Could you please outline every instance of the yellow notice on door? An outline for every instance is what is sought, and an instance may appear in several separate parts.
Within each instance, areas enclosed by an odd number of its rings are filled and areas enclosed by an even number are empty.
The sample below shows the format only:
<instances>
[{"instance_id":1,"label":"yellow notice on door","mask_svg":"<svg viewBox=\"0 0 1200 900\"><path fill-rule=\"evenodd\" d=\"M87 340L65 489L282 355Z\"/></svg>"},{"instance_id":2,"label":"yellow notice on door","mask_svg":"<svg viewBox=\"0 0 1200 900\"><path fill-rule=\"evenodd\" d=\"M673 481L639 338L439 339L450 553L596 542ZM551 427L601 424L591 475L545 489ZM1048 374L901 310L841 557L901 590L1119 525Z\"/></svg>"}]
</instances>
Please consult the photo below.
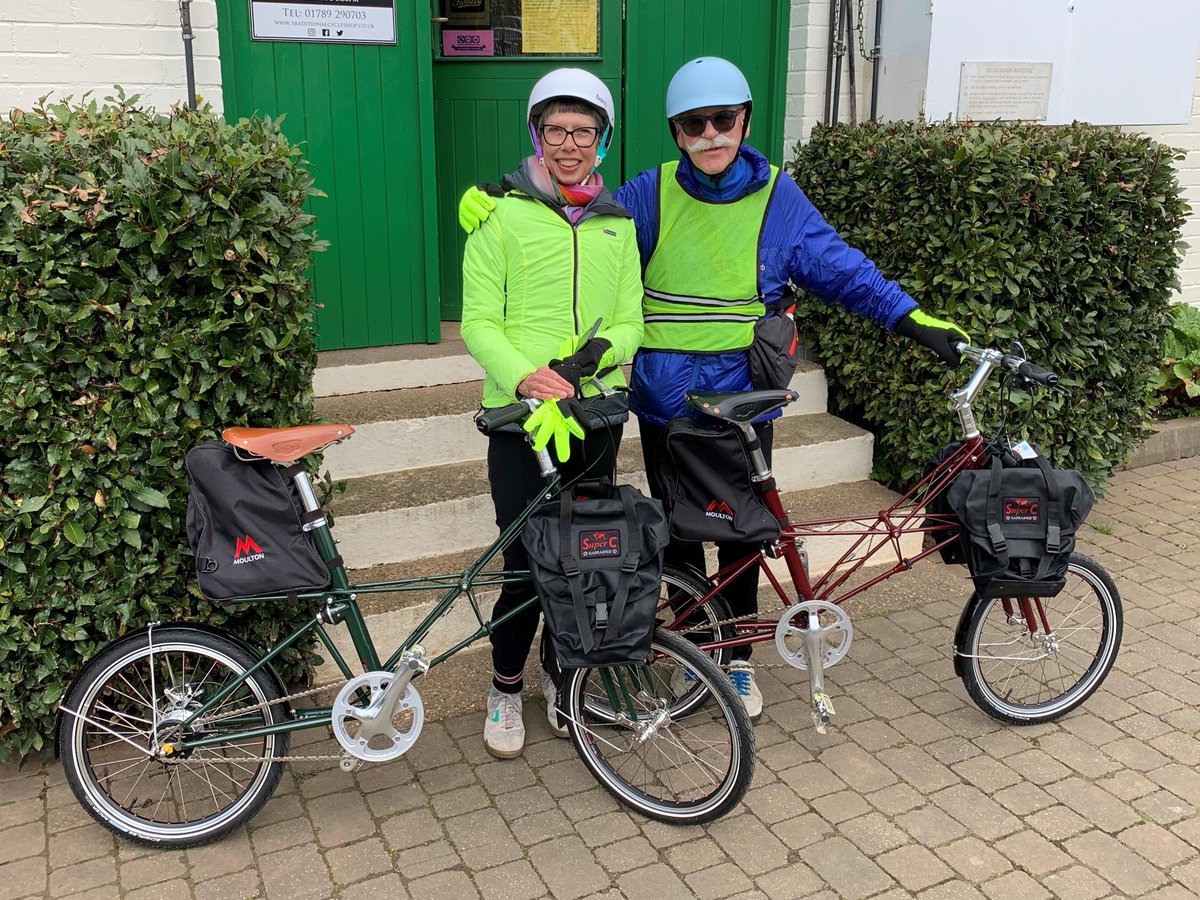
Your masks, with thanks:
<instances>
[{"instance_id":1,"label":"yellow notice on door","mask_svg":"<svg viewBox=\"0 0 1200 900\"><path fill-rule=\"evenodd\" d=\"M595 54L597 50L597 0L521 0L522 54Z\"/></svg>"}]
</instances>

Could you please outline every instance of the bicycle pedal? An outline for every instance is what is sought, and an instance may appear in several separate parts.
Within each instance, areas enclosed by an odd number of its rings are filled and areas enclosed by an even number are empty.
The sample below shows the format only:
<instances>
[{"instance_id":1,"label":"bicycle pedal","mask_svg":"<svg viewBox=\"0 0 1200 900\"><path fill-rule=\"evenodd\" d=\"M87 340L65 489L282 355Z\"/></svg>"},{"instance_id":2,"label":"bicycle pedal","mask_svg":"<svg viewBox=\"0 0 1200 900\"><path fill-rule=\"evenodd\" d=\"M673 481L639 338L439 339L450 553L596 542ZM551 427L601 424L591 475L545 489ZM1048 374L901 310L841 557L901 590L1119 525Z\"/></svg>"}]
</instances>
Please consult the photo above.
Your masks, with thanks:
<instances>
[{"instance_id":1,"label":"bicycle pedal","mask_svg":"<svg viewBox=\"0 0 1200 900\"><path fill-rule=\"evenodd\" d=\"M827 733L827 728L831 717L835 712L832 702L828 695L823 693L815 693L812 697L812 715L815 727L818 733L823 735Z\"/></svg>"}]
</instances>

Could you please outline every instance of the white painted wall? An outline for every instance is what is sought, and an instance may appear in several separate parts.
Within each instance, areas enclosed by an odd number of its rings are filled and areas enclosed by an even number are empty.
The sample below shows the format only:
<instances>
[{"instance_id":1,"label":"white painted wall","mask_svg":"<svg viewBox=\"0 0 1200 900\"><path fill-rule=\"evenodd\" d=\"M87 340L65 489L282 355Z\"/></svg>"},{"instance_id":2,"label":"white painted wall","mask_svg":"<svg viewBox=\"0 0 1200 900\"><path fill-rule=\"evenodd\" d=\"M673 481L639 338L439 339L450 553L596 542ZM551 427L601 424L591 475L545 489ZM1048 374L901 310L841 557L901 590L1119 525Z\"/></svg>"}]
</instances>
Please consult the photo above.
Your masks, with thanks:
<instances>
[{"instance_id":1,"label":"white painted wall","mask_svg":"<svg viewBox=\"0 0 1200 900\"><path fill-rule=\"evenodd\" d=\"M88 90L101 101L119 83L128 94L140 93L144 105L166 112L173 103L186 103L186 76L178 0L0 0L0 116L15 107L29 109L38 98L49 93L57 100L72 94L77 100ZM195 38L194 45L196 92L220 113L222 104L215 1L195 0L190 7Z\"/></svg>"},{"instance_id":2,"label":"white painted wall","mask_svg":"<svg viewBox=\"0 0 1200 900\"><path fill-rule=\"evenodd\" d=\"M797 141L806 139L814 126L822 121L825 102L825 77L830 0L792 0L792 17L789 38L788 95L785 126L785 159ZM1190 123L1183 125L1137 128L1162 143L1187 151L1187 158L1176 164L1185 197L1194 209L1182 231L1182 239L1190 244L1180 266L1181 289L1178 299L1200 307L1200 62L1198 58ZM869 113L870 66L861 58L856 40L851 50L855 53L859 92L857 107L861 122ZM843 68L840 121L848 123L850 103L846 73ZM862 5L867 17L866 47L870 49L873 32L874 2L867 2ZM858 3L852 3L857 20ZM908 2L904 0L886 0L890 2Z\"/></svg>"}]
</instances>

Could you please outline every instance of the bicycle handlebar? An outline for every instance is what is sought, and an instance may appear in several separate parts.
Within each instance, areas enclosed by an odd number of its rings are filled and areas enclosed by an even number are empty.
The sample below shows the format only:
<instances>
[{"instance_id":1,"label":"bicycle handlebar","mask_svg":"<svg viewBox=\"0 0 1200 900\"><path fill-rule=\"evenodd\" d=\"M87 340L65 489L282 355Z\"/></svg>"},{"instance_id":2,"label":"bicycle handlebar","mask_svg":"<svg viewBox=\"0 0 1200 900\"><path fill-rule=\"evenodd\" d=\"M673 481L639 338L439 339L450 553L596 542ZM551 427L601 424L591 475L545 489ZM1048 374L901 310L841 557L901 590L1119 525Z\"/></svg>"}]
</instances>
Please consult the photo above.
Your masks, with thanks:
<instances>
[{"instance_id":1,"label":"bicycle handlebar","mask_svg":"<svg viewBox=\"0 0 1200 900\"><path fill-rule=\"evenodd\" d=\"M494 430L511 423L521 421L540 405L542 401L531 398L527 398L503 407L484 409L476 416L475 421L478 430L486 436Z\"/></svg>"},{"instance_id":2,"label":"bicycle handlebar","mask_svg":"<svg viewBox=\"0 0 1200 900\"><path fill-rule=\"evenodd\" d=\"M987 363L997 367L1003 367L1017 375L1039 384L1049 387L1057 387L1059 380L1058 374L1028 361L1022 356L1001 353L996 350L973 347L963 342L958 342L954 347L960 354L977 363Z\"/></svg>"}]
</instances>

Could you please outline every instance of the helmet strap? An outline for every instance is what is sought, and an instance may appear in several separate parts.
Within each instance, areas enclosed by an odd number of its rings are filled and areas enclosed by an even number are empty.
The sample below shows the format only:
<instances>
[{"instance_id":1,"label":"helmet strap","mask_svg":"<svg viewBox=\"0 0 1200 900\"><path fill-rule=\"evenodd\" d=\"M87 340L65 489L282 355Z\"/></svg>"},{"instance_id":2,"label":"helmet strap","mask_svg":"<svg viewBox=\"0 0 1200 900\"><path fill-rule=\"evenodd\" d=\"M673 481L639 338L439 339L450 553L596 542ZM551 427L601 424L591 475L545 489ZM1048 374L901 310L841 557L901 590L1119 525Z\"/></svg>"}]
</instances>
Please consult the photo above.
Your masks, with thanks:
<instances>
[{"instance_id":1,"label":"helmet strap","mask_svg":"<svg viewBox=\"0 0 1200 900\"><path fill-rule=\"evenodd\" d=\"M537 127L532 118L528 121L528 126L535 154L540 163L543 161L543 151L541 143L537 133Z\"/></svg>"}]
</instances>

